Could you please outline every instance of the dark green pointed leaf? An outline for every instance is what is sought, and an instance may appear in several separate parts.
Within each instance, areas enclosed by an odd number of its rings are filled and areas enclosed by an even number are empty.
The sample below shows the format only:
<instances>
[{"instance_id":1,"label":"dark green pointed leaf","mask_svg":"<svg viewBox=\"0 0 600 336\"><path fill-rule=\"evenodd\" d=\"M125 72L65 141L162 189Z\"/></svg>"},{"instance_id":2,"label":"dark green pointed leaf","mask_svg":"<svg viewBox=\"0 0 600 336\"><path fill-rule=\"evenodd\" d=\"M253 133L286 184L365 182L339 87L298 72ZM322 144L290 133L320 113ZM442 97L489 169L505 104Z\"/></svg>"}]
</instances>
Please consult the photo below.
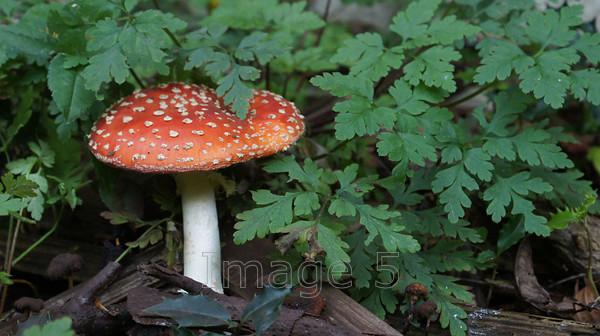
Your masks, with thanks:
<instances>
[{"instance_id":1,"label":"dark green pointed leaf","mask_svg":"<svg viewBox=\"0 0 600 336\"><path fill-rule=\"evenodd\" d=\"M192 296L194 295L184 295L174 299L166 299L162 302L154 306L144 309L147 312L169 317L175 320L180 326L187 327L204 327L230 325L232 322L230 315L223 307L216 302L208 299L202 295Z\"/></svg>"},{"instance_id":2,"label":"dark green pointed leaf","mask_svg":"<svg viewBox=\"0 0 600 336\"><path fill-rule=\"evenodd\" d=\"M275 288L267 285L262 292L256 296L254 298L245 308L241 319L242 323L246 321L252 321L255 328L256 334L260 336L278 317L285 297L291 293L291 287L279 288Z\"/></svg>"}]
</instances>

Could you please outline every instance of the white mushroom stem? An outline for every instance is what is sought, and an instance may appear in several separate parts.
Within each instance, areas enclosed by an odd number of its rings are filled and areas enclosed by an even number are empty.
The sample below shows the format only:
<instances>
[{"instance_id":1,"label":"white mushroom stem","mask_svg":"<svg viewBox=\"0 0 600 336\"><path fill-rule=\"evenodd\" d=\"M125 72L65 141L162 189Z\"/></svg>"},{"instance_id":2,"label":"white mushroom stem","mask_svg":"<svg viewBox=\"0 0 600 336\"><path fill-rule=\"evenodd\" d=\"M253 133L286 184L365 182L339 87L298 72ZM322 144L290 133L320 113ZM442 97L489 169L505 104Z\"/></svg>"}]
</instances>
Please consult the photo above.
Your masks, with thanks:
<instances>
[{"instance_id":1,"label":"white mushroom stem","mask_svg":"<svg viewBox=\"0 0 600 336\"><path fill-rule=\"evenodd\" d=\"M179 192L182 198L184 249L183 261L184 265L184 275L202 283L219 293L223 293L221 277L221 248L213 183L209 179L209 174L205 172L192 172L177 175L176 179Z\"/></svg>"}]
</instances>

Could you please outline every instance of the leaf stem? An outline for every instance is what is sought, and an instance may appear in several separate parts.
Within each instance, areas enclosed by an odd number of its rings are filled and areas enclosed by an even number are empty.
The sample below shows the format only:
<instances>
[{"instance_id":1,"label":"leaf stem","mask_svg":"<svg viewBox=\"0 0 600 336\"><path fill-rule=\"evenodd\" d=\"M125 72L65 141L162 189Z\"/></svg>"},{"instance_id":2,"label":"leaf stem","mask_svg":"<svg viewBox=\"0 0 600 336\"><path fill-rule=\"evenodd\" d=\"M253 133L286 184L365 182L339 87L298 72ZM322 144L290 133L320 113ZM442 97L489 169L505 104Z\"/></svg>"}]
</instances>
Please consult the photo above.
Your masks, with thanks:
<instances>
[{"instance_id":1,"label":"leaf stem","mask_svg":"<svg viewBox=\"0 0 600 336\"><path fill-rule=\"evenodd\" d=\"M169 29L165 27L161 28L164 30L174 43L177 47L182 48L182 46L180 42L179 41Z\"/></svg>"},{"instance_id":2,"label":"leaf stem","mask_svg":"<svg viewBox=\"0 0 600 336\"><path fill-rule=\"evenodd\" d=\"M129 67L130 72L142 90L143 88L144 90L145 86L139 77L133 69L133 68Z\"/></svg>"},{"instance_id":3,"label":"leaf stem","mask_svg":"<svg viewBox=\"0 0 600 336\"><path fill-rule=\"evenodd\" d=\"M586 231L587 239L588 258L587 277L594 292L596 298L600 296L597 288L594 281L593 274L593 269L594 259L592 247L592 238L591 231L587 219L587 215L582 219L582 223Z\"/></svg>"},{"instance_id":4,"label":"leaf stem","mask_svg":"<svg viewBox=\"0 0 600 336\"><path fill-rule=\"evenodd\" d=\"M321 154L311 159L314 161L321 159L327 156L331 155L331 154L350 142L351 141L355 139L353 138L349 139L347 139L343 141L337 143L337 145L335 146L330 150L326 153Z\"/></svg>"},{"instance_id":5,"label":"leaf stem","mask_svg":"<svg viewBox=\"0 0 600 336\"><path fill-rule=\"evenodd\" d=\"M28 254L39 245L46 239L51 235L52 235L57 228L59 223L60 223L65 206L65 202L61 202L61 206L58 215L52 228L48 231L28 248L12 261L12 265L13 267Z\"/></svg>"},{"instance_id":6,"label":"leaf stem","mask_svg":"<svg viewBox=\"0 0 600 336\"><path fill-rule=\"evenodd\" d=\"M494 81L483 86L474 92L457 100L449 102L444 104L440 104L440 106L449 108L460 104L471 99L476 96L484 92L493 87L497 84L497 81Z\"/></svg>"},{"instance_id":7,"label":"leaf stem","mask_svg":"<svg viewBox=\"0 0 600 336\"><path fill-rule=\"evenodd\" d=\"M150 226L137 240L138 240L144 237L158 226L170 218L166 218L156 222L156 223ZM134 247L130 246L115 260L116 263L120 263L123 258L128 254L130 253L133 248Z\"/></svg>"},{"instance_id":8,"label":"leaf stem","mask_svg":"<svg viewBox=\"0 0 600 336\"><path fill-rule=\"evenodd\" d=\"M308 76L308 69L302 73L297 85L296 84L295 93L297 94L300 92ZM324 31L326 26L322 26L316 33L316 39L312 46L316 47L319 46L321 42ZM327 0L325 11L322 18L325 22L327 22L330 10L331 0ZM289 75L285 82L287 88L287 83L291 77ZM307 32L304 33L307 34Z\"/></svg>"}]
</instances>

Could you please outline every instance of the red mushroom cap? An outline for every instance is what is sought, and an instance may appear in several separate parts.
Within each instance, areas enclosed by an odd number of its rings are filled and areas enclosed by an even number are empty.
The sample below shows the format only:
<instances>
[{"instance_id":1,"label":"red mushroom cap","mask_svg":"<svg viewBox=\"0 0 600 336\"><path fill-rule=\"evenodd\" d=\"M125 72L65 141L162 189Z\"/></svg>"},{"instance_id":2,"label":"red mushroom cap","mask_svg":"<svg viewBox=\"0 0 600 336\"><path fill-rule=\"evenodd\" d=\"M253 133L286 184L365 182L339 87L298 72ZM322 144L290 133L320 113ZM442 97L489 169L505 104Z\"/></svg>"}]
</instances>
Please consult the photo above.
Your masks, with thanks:
<instances>
[{"instance_id":1,"label":"red mushroom cap","mask_svg":"<svg viewBox=\"0 0 600 336\"><path fill-rule=\"evenodd\" d=\"M295 106L278 95L264 90L254 92L246 119L241 120L227 107L212 88L192 84L172 83L138 91L112 106L95 123L89 136L89 147L96 158L103 162L116 167L143 172L169 173L216 169L257 158L268 156L285 149L299 138L304 131L303 117Z\"/></svg>"}]
</instances>

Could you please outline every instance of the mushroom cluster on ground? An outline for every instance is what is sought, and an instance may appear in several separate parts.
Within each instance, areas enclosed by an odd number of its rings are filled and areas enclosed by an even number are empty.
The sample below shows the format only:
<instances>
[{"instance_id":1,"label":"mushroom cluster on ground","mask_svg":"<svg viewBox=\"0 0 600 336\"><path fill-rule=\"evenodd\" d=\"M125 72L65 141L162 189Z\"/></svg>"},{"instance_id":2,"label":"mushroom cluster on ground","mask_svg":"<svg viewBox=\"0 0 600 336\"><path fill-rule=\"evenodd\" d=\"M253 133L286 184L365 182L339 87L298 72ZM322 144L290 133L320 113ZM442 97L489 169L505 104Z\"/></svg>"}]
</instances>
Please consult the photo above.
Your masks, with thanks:
<instances>
[{"instance_id":1,"label":"mushroom cluster on ground","mask_svg":"<svg viewBox=\"0 0 600 336\"><path fill-rule=\"evenodd\" d=\"M216 93L214 89L199 85L179 83L170 83L138 91L120 101L108 109L93 126L89 138L89 148L97 159L114 167L146 173L179 173L176 179L182 202L184 229L184 274L211 287L218 292L222 292L220 244L213 183L206 172L257 158L265 157L286 149L304 133L303 117L294 105L280 96L265 90L255 91L245 120L238 118Z\"/></svg>"}]
</instances>

